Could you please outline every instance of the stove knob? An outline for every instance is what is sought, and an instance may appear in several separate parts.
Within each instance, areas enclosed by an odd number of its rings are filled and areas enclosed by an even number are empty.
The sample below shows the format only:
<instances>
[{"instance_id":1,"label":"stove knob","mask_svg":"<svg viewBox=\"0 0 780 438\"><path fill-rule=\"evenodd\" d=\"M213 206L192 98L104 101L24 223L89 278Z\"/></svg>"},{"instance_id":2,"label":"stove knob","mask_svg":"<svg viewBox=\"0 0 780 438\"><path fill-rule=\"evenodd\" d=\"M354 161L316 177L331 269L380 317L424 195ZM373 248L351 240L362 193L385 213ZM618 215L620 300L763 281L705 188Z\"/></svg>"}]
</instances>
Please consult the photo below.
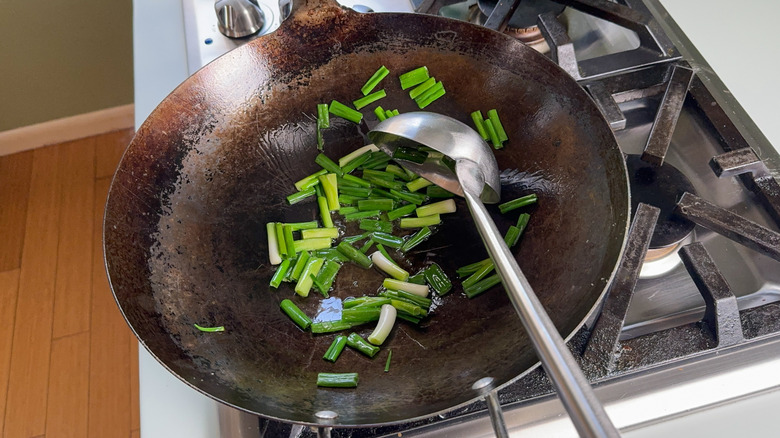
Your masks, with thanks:
<instances>
[{"instance_id":1,"label":"stove knob","mask_svg":"<svg viewBox=\"0 0 780 438\"><path fill-rule=\"evenodd\" d=\"M249 0L218 0L214 3L218 21L218 27L221 33L230 38L242 38L256 33L265 25L265 18L263 13L257 4Z\"/></svg>"}]
</instances>

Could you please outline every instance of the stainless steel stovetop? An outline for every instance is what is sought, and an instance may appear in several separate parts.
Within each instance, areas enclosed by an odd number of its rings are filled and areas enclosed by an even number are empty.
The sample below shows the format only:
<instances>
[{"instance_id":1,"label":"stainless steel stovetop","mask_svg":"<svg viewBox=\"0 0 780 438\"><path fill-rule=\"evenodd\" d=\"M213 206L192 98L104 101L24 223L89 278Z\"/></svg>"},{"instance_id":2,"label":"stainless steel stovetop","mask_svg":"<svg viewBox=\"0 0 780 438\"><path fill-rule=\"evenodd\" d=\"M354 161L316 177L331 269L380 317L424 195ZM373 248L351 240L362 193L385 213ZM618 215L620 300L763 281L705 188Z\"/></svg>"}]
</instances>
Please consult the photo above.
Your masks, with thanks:
<instances>
[{"instance_id":1,"label":"stainless steel stovetop","mask_svg":"<svg viewBox=\"0 0 780 438\"><path fill-rule=\"evenodd\" d=\"M542 14L537 22L545 40L539 46L590 92L612 126L622 151L652 171L659 166L677 168L688 180L695 197L675 195L671 203L676 221L685 216L692 230L679 244L649 249L653 261L642 262L655 221L647 218L649 209L640 208L618 276L604 304L601 317L588 322L569 343L610 411L631 408L633 425L780 386L780 373L773 372L780 347L780 185L780 158L672 21L658 18L667 16L656 0L625 0L619 4L594 0L569 0L563 14ZM498 393L511 431L535 429L552 433L570 427L541 369L535 369ZM371 429L333 430L333 436L419 435L484 436L492 434L483 403L475 403L438 417L406 425ZM255 38L232 40L218 33L213 0L183 0L190 74L228 50ZM225 436L305 436L313 434L309 429L262 420L223 406L220 411ZM376 11L414 11L460 17L475 13L473 2L418 0L413 4L395 0L366 0L359 3ZM259 0L268 20L261 33L273 31L282 20L275 1ZM481 22L495 29L512 6L501 2L493 14L481 17ZM661 396L667 403L642 405L642 394Z\"/></svg>"}]
</instances>

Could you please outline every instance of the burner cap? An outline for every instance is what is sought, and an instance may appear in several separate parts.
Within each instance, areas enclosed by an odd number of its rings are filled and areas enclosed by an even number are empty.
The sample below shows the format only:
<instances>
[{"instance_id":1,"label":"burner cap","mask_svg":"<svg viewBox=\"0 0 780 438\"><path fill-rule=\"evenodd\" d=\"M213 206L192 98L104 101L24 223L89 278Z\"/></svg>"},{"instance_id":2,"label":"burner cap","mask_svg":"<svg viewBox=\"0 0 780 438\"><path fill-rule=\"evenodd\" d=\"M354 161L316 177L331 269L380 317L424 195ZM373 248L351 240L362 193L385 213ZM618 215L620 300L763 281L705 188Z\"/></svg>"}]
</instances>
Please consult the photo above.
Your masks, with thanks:
<instances>
[{"instance_id":1,"label":"burner cap","mask_svg":"<svg viewBox=\"0 0 780 438\"><path fill-rule=\"evenodd\" d=\"M632 206L632 218L640 201L660 209L660 214L650 244L651 249L665 248L680 242L691 233L696 224L674 213L675 207L677 202L684 192L695 193L693 186L684 174L674 167L666 162L660 167L642 161L639 155L627 155L626 160L631 190Z\"/></svg>"},{"instance_id":2,"label":"burner cap","mask_svg":"<svg viewBox=\"0 0 780 438\"><path fill-rule=\"evenodd\" d=\"M508 27L516 29L527 29L537 26L537 16L543 13L550 12L557 16L565 9L565 5L548 0L522 0L509 21ZM485 16L489 16L498 2L498 0L478 0L478 4L479 8Z\"/></svg>"}]
</instances>

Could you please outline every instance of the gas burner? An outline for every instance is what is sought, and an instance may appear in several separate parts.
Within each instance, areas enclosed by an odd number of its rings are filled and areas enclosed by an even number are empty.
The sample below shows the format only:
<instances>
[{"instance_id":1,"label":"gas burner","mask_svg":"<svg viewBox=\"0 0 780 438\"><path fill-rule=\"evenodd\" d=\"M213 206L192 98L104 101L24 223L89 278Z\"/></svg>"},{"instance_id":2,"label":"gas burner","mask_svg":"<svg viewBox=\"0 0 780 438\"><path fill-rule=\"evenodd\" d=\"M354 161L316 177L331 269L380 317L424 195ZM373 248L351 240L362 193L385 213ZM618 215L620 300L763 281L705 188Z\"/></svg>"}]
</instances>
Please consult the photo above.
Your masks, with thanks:
<instances>
[{"instance_id":1,"label":"gas burner","mask_svg":"<svg viewBox=\"0 0 780 438\"><path fill-rule=\"evenodd\" d=\"M679 248L693 240L692 235L695 224L675 213L675 207L680 197L686 192L694 193L694 187L684 174L667 162L660 167L641 160L640 155L627 155L626 160L631 190L632 206L632 216L641 202L661 209L659 216L640 275L641 278L650 278L659 276L674 269L681 261L677 255Z\"/></svg>"},{"instance_id":2,"label":"gas burner","mask_svg":"<svg viewBox=\"0 0 780 438\"><path fill-rule=\"evenodd\" d=\"M504 33L517 39L543 53L549 52L549 48L537 24L538 15L549 12L559 17L566 6L547 0L524 0L518 5L507 26ZM483 24L498 2L494 0L478 0L476 5L470 6L468 21L478 24Z\"/></svg>"}]
</instances>

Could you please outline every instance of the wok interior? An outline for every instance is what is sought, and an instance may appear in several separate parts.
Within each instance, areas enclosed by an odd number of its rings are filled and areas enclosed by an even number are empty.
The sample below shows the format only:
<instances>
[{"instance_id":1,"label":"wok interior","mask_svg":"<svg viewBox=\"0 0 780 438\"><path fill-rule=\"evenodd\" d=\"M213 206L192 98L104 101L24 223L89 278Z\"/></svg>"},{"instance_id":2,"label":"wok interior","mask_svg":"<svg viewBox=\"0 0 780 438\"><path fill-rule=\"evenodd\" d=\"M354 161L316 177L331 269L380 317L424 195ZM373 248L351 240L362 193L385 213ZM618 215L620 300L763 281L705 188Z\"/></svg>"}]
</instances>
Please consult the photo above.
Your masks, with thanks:
<instances>
[{"instance_id":1,"label":"wok interior","mask_svg":"<svg viewBox=\"0 0 780 438\"><path fill-rule=\"evenodd\" d=\"M228 404L268 417L313 424L317 410L336 410L340 425L384 424L428 416L476 398L471 384L488 375L503 385L536 364L536 356L506 295L499 287L469 301L457 282L420 328L401 322L373 360L347 349L334 365L321 358L335 335L312 335L298 329L279 309L280 300L291 297L309 316L315 314L322 299L315 290L305 299L295 296L289 283L274 291L267 284L275 268L268 264L265 224L272 221L293 222L317 219L317 205L310 200L290 207L284 198L294 191L293 182L316 171L316 103L355 100L364 81L382 64L393 73L380 84L389 95L379 103L386 109L415 110L415 104L401 91L395 76L424 64L444 84L448 94L427 109L470 123L469 112L497 108L511 139L496 155L502 174L502 194L504 201L533 191L540 197L516 254L519 263L562 335L570 335L596 304L612 274L623 243L628 213L628 197L622 160L609 128L579 87L558 69L524 46L492 32L441 18L392 14L359 14L332 8L319 17L281 29L273 38L260 38L210 64L175 90L148 118L129 147L114 178L106 209L105 242L107 270L118 303L134 332L158 360L188 384ZM462 199L458 200L458 213L448 215L431 239L416 248L403 262L411 272L437 261L454 280L455 268L487 257ZM331 297L375 295L383 275L347 264L340 272ZM335 160L365 143L354 124L332 117L332 127L325 131L325 153ZM315 384L317 372L360 372L358 389L320 389ZM501 216L494 207L498 228L503 231L516 221L518 212ZM200 333L192 325L225 325L225 333ZM387 350L394 351L390 371L383 373ZM371 324L355 331L365 336L372 330ZM289 47L309 47L291 55Z\"/></svg>"}]
</instances>

